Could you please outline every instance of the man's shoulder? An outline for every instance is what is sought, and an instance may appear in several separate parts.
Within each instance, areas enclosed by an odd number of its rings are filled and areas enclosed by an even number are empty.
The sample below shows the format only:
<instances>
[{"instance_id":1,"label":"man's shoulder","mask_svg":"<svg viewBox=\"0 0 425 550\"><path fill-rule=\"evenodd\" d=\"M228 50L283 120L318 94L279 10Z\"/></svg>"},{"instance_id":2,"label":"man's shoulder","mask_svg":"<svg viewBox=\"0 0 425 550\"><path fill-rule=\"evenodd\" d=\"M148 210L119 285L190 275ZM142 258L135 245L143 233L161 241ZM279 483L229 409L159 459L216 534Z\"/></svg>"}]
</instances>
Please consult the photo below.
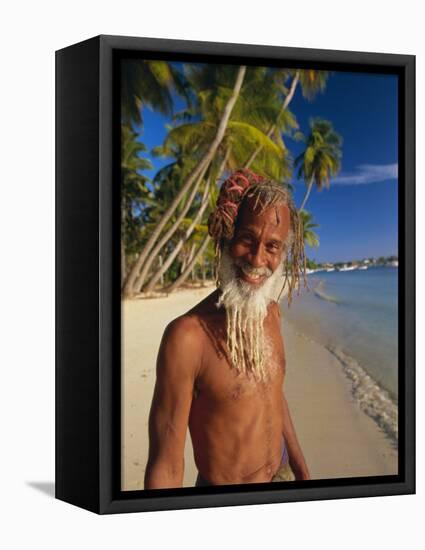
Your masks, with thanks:
<instances>
[{"instance_id":1,"label":"man's shoulder","mask_svg":"<svg viewBox=\"0 0 425 550\"><path fill-rule=\"evenodd\" d=\"M188 340L196 336L198 336L201 330L201 326L200 321L196 313L188 312L178 317L169 323L166 328L164 333L167 338L172 339L176 339L180 341L184 340Z\"/></svg>"},{"instance_id":2,"label":"man's shoulder","mask_svg":"<svg viewBox=\"0 0 425 550\"><path fill-rule=\"evenodd\" d=\"M201 350L203 341L205 338L205 332L204 328L205 322L210 314L216 310L215 303L215 292L213 292L187 312L171 321L166 327L163 338L163 342L169 347L175 347L179 349L189 349L196 352Z\"/></svg>"},{"instance_id":3,"label":"man's shoulder","mask_svg":"<svg viewBox=\"0 0 425 550\"><path fill-rule=\"evenodd\" d=\"M167 377L171 372L183 374L184 372L190 374L197 369L200 363L202 355L202 337L200 325L195 315L185 314L170 322L165 329L162 339L158 359L159 372L167 373Z\"/></svg>"}]
</instances>

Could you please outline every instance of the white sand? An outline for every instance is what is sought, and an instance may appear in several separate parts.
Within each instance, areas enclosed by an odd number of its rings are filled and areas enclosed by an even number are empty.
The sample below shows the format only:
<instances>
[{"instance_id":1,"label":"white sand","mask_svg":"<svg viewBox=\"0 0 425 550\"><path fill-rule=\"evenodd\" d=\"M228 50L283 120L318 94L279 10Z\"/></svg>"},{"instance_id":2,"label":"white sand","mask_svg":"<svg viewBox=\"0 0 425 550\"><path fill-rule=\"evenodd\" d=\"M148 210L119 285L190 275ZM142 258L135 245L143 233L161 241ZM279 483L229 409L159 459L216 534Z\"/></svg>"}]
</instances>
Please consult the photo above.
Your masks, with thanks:
<instances>
[{"instance_id":1,"label":"white sand","mask_svg":"<svg viewBox=\"0 0 425 550\"><path fill-rule=\"evenodd\" d=\"M352 397L350 385L338 360L324 348L295 331L289 324L285 324L284 333L287 362L287 373L285 390L296 431L313 478L318 479L397 474L397 451L393 449L390 442L372 420L363 413ZM123 459L122 486L123 490L143 489L143 481L148 452L148 417L155 380L155 361L163 331L170 321L188 310L215 289L209 287L195 290L184 290L163 298L126 301L123 305L123 345L122 400L123 404L122 427L122 455ZM184 486L193 486L196 475L189 432L185 452L185 467Z\"/></svg>"}]
</instances>

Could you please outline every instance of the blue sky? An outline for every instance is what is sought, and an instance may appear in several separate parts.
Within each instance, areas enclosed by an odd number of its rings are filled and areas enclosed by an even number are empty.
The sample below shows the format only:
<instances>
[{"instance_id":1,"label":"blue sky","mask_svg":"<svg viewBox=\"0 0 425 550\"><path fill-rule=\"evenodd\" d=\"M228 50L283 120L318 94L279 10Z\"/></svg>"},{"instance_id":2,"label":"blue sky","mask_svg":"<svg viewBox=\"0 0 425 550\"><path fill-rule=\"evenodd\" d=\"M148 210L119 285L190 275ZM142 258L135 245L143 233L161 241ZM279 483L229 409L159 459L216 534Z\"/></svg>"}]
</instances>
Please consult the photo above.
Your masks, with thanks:
<instances>
[{"instance_id":1,"label":"blue sky","mask_svg":"<svg viewBox=\"0 0 425 550\"><path fill-rule=\"evenodd\" d=\"M316 230L320 239L320 247L307 250L308 257L321 262L328 261L333 262L397 254L397 165L398 161L397 130L397 76L376 74L335 72L330 75L325 91L310 102L304 99L299 87L289 107L297 118L301 131L307 134L311 117L321 117L331 121L335 129L343 138L342 168L338 176L331 181L330 189L319 192L313 189L306 206L320 227ZM167 118L148 109L143 109L144 127L141 139L149 149L162 143L166 133ZM294 196L296 204L300 205L305 191L305 184L294 179L295 189ZM286 138L285 142L293 157L297 156L302 148L302 143ZM152 159L156 169L148 174L151 178L156 170L168 161ZM176 106L176 110L182 108L181 104Z\"/></svg>"}]
</instances>

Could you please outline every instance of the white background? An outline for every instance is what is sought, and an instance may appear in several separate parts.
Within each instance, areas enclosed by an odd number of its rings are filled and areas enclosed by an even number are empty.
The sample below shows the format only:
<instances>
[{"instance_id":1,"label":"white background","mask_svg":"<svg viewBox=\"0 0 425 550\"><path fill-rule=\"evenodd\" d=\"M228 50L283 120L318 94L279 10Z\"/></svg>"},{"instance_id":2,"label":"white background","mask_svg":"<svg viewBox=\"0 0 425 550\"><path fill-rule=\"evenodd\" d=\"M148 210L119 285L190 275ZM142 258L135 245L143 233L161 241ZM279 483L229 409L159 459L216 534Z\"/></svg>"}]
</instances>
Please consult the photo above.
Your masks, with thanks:
<instances>
[{"instance_id":1,"label":"white background","mask_svg":"<svg viewBox=\"0 0 425 550\"><path fill-rule=\"evenodd\" d=\"M417 358L418 413L417 496L408 496L137 514L100 517L52 498L54 471L54 61L55 50L98 34L113 34L347 50L417 54L417 204L424 205L424 107L425 89L424 20L419 11L420 2L378 2L359 0L349 2L262 0L254 3L216 0L146 2L122 0L118 2L80 0L48 2L47 1L4 3L0 23L0 70L1 194L0 203L2 344L1 349L0 416L1 428L0 543L3 548L89 548L96 545L106 548L144 547L233 548L241 546L264 549L317 547L330 549L417 548L424 543L424 478L424 400L423 347L419 342ZM423 290L418 288L418 341L423 317ZM424 215L418 210L418 248L424 235ZM423 273L423 253L418 250L418 281Z\"/></svg>"}]
</instances>

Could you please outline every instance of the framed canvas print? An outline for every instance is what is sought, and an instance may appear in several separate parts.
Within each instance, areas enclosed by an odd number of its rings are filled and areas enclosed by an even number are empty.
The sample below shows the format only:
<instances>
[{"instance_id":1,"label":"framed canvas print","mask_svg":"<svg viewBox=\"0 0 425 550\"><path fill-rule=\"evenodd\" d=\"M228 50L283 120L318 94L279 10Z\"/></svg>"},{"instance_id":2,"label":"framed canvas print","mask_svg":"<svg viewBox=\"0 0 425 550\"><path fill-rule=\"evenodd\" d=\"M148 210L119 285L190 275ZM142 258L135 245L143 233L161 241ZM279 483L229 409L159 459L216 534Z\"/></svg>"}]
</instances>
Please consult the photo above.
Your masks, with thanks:
<instances>
[{"instance_id":1,"label":"framed canvas print","mask_svg":"<svg viewBox=\"0 0 425 550\"><path fill-rule=\"evenodd\" d=\"M415 488L414 297L414 56L106 36L99 36L56 52L56 314L56 497L98 513L110 513L414 493Z\"/></svg>"}]
</instances>

